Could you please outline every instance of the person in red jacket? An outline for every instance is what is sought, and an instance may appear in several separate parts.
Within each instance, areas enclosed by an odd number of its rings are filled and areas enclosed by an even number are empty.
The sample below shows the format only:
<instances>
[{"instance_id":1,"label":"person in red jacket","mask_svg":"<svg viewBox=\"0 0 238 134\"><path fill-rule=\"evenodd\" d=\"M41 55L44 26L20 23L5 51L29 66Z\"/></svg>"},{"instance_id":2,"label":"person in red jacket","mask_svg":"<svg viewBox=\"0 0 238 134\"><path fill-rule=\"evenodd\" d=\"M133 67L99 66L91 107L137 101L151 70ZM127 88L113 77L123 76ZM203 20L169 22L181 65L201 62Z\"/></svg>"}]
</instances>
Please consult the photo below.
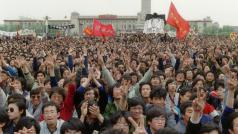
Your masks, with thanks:
<instances>
[{"instance_id":1,"label":"person in red jacket","mask_svg":"<svg viewBox=\"0 0 238 134\"><path fill-rule=\"evenodd\" d=\"M65 121L67 121L71 119L74 111L74 100L73 100L76 88L75 84L71 83L69 83L68 86L66 86L68 90L66 90L62 88L58 87L54 87L50 95L50 100L55 103L60 107L60 114L59 118ZM42 121L43 120L43 116L42 115L40 121Z\"/></svg>"}]
</instances>

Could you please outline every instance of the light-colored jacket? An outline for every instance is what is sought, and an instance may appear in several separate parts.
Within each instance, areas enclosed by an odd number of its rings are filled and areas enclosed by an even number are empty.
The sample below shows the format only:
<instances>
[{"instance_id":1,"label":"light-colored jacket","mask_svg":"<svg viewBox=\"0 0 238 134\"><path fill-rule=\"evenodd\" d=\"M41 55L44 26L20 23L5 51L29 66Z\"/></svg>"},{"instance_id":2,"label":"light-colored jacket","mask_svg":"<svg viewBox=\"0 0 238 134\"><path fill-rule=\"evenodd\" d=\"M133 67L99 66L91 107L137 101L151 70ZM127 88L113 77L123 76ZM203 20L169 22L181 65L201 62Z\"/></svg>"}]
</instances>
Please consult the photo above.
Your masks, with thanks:
<instances>
[{"instance_id":1,"label":"light-colored jacket","mask_svg":"<svg viewBox=\"0 0 238 134\"><path fill-rule=\"evenodd\" d=\"M40 123L41 131L40 129L40 134L53 134L51 133L50 132L45 121L43 121ZM60 134L60 130L62 125L64 122L64 121L60 119L58 120L57 121L57 128L55 132L52 133L54 134Z\"/></svg>"}]
</instances>

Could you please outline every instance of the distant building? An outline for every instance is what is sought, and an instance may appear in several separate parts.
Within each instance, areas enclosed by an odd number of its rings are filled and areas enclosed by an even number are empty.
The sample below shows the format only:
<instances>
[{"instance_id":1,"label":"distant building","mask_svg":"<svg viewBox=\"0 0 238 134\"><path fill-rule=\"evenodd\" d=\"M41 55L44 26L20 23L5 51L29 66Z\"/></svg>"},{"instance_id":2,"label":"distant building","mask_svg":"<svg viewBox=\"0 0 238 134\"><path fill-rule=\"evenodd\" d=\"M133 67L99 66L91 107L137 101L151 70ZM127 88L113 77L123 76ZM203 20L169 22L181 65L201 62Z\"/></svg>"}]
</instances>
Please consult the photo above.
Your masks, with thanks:
<instances>
[{"instance_id":1,"label":"distant building","mask_svg":"<svg viewBox=\"0 0 238 134\"><path fill-rule=\"evenodd\" d=\"M66 20L67 19L57 20L53 20L49 19L48 22L49 25L61 25L74 24L75 28L70 31L72 35L81 35L83 30L86 26L92 26L93 22L93 19L97 19L103 23L106 24L112 24L117 33L132 32L142 31L144 27L145 18L146 14L151 14L151 0L141 0L141 11L136 15L138 16L120 16L108 14L96 16L82 16L78 13L76 12L72 12L71 15L70 19ZM46 20L4 20L4 24L13 25L18 25L23 28L27 28L33 25L39 25L43 27L45 27ZM202 20L191 20L190 23L191 27L198 31L200 33L202 33L204 29L205 28L213 25L212 21L210 17L208 17Z\"/></svg>"}]
</instances>

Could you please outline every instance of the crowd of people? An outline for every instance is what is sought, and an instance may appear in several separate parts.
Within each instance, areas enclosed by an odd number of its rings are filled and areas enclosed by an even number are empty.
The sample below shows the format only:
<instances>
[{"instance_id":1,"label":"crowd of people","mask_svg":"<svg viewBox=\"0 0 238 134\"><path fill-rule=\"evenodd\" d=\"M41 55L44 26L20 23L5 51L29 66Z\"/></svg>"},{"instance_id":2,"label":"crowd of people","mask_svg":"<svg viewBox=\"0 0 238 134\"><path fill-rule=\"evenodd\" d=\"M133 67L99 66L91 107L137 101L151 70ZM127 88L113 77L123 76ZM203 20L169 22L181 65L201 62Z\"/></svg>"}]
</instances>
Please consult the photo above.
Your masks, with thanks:
<instances>
[{"instance_id":1,"label":"crowd of people","mask_svg":"<svg viewBox=\"0 0 238 134\"><path fill-rule=\"evenodd\" d=\"M6 39L0 39L0 134L95 134L99 133L106 134L238 134L238 52L237 41L231 41L229 37L219 36L201 36L191 37L182 42L172 38L160 35L138 34L122 34L118 37L105 39L88 37L80 38L67 37L47 40L39 40L32 38Z\"/></svg>"}]
</instances>

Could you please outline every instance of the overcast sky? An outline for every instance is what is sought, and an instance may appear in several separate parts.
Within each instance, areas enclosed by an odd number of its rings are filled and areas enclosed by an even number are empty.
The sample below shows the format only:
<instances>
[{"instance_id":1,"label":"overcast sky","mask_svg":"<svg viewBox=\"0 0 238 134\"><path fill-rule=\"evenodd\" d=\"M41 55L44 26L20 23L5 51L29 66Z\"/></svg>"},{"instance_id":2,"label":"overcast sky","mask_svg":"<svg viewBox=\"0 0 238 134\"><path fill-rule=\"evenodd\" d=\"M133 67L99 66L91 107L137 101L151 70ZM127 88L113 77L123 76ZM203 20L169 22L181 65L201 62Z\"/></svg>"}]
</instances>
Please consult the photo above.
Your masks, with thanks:
<instances>
[{"instance_id":1,"label":"overcast sky","mask_svg":"<svg viewBox=\"0 0 238 134\"><path fill-rule=\"evenodd\" d=\"M70 13L74 11L78 12L82 15L97 15L104 14L127 15L136 15L141 9L141 0L0 0L0 24L5 19L17 19L21 16L32 17L30 18L41 19L47 15L53 19L62 19L66 16L70 19ZM210 16L215 21L219 22L220 25L229 25L238 26L238 0L172 0L174 3L177 9L184 18L188 20L196 20L205 18L206 16ZM152 0L152 12L162 13L167 15L169 7L171 0Z\"/></svg>"}]
</instances>

